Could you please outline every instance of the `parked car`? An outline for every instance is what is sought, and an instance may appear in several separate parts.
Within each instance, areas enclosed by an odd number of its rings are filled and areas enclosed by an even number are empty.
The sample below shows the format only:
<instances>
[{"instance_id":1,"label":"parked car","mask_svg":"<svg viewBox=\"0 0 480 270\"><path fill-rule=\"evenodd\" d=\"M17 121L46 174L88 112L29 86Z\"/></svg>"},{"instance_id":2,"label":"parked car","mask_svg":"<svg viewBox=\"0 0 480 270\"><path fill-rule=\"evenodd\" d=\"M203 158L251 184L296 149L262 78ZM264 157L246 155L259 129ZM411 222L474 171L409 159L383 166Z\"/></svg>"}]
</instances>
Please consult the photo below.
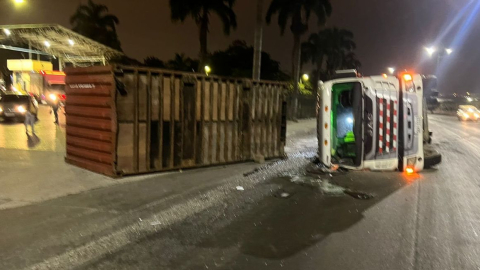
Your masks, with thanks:
<instances>
[{"instance_id":1,"label":"parked car","mask_svg":"<svg viewBox=\"0 0 480 270\"><path fill-rule=\"evenodd\" d=\"M0 117L3 117L3 119L16 119L21 121L25 120L24 119L30 102L34 106L38 108L38 103L34 98L29 95L20 94L16 93L8 93L0 96ZM34 116L37 117L37 115Z\"/></svg>"},{"instance_id":2,"label":"parked car","mask_svg":"<svg viewBox=\"0 0 480 270\"><path fill-rule=\"evenodd\" d=\"M467 120L474 121L478 121L478 120L480 117L480 112L475 106L469 105L460 105L458 110L457 111L457 116L459 121L469 121Z\"/></svg>"}]
</instances>

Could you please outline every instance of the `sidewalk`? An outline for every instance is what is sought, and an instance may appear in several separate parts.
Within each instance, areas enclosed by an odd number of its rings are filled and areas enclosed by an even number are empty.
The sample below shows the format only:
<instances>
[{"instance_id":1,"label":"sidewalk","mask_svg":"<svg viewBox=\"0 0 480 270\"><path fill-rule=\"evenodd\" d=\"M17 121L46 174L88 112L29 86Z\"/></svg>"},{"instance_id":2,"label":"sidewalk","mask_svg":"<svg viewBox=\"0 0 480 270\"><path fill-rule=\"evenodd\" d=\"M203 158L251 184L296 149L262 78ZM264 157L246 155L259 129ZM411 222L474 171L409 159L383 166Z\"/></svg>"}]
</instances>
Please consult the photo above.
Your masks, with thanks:
<instances>
[{"instance_id":1,"label":"sidewalk","mask_svg":"<svg viewBox=\"0 0 480 270\"><path fill-rule=\"evenodd\" d=\"M0 209L6 209L30 204L100 188L125 183L157 178L169 179L172 174L177 174L177 172L162 173L152 174L114 179L72 166L64 162L64 158L65 154L64 149L57 148L53 151L38 151L3 148L0 148ZM313 134L316 127L315 119L309 119L296 122L288 122L287 127L287 145L290 141L290 138L309 132ZM259 165L252 163L244 163L236 167L240 170L249 170ZM216 167L197 170L216 170Z\"/></svg>"}]
</instances>

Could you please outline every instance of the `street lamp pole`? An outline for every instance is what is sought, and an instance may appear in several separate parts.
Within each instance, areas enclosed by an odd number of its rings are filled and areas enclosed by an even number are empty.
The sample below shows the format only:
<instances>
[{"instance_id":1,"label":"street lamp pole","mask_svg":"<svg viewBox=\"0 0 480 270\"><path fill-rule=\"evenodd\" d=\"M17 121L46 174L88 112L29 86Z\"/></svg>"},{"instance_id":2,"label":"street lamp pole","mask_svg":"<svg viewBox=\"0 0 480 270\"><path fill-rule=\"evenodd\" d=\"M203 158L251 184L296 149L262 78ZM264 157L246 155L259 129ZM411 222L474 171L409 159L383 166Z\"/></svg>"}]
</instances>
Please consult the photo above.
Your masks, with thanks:
<instances>
[{"instance_id":1,"label":"street lamp pole","mask_svg":"<svg viewBox=\"0 0 480 270\"><path fill-rule=\"evenodd\" d=\"M261 64L262 45L263 33L263 1L265 0L257 0L257 6L256 23L254 41L254 48L253 67L253 71L252 78L255 80L260 80Z\"/></svg>"}]
</instances>

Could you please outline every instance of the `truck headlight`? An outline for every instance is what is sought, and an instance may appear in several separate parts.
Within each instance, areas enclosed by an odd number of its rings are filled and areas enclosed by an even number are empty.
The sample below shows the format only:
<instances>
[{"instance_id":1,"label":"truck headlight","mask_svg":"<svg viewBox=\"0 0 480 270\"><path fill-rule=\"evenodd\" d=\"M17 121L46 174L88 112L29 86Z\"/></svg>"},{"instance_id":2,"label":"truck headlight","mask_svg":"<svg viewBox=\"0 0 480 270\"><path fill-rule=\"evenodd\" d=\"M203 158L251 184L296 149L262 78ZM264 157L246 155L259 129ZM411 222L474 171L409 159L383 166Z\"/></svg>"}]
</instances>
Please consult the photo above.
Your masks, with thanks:
<instances>
[{"instance_id":1,"label":"truck headlight","mask_svg":"<svg viewBox=\"0 0 480 270\"><path fill-rule=\"evenodd\" d=\"M18 106L17 109L17 111L21 113L25 113L26 111L26 109L22 106Z\"/></svg>"},{"instance_id":2,"label":"truck headlight","mask_svg":"<svg viewBox=\"0 0 480 270\"><path fill-rule=\"evenodd\" d=\"M50 94L49 96L51 100L55 101L57 98L55 94Z\"/></svg>"}]
</instances>

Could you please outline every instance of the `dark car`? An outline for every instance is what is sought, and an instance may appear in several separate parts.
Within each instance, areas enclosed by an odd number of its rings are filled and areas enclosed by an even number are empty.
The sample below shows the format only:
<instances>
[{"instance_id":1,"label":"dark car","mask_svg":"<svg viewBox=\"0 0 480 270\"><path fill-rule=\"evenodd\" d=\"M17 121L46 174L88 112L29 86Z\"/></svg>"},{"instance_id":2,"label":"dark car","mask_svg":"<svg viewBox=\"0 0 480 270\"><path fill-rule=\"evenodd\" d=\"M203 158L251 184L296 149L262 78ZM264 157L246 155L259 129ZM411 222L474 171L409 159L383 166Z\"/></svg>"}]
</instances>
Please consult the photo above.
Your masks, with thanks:
<instances>
[{"instance_id":1,"label":"dark car","mask_svg":"<svg viewBox=\"0 0 480 270\"><path fill-rule=\"evenodd\" d=\"M33 106L38 107L36 100L29 95L25 95L16 93L9 93L4 95L0 96L0 117L3 117L5 119L17 119L23 121L30 102Z\"/></svg>"}]
</instances>

